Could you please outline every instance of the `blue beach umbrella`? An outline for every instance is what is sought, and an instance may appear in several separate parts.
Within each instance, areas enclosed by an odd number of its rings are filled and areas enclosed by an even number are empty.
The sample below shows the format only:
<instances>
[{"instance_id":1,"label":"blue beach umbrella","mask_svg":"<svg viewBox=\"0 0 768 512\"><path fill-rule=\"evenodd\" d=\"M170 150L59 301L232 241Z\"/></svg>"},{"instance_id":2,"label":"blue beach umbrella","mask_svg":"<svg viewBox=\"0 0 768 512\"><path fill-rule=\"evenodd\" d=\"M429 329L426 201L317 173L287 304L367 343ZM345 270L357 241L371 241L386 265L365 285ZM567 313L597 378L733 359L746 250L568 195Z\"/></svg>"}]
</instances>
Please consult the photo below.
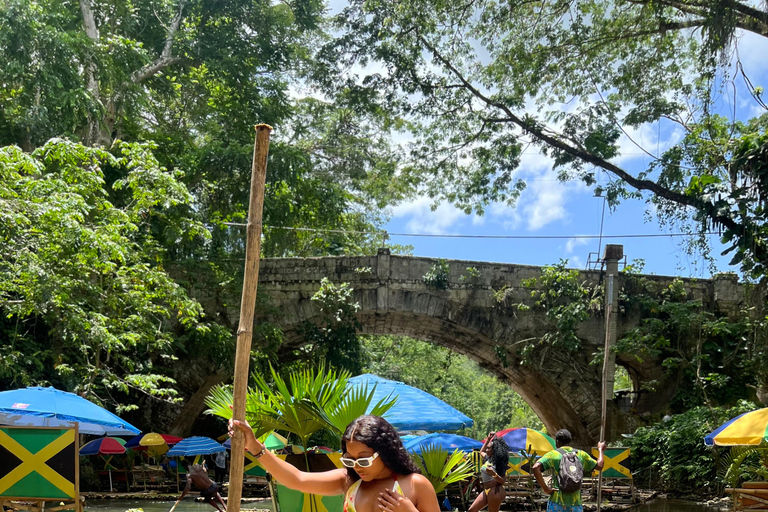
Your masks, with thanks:
<instances>
[{"instance_id":1,"label":"blue beach umbrella","mask_svg":"<svg viewBox=\"0 0 768 512\"><path fill-rule=\"evenodd\" d=\"M98 435L135 435L140 433L139 429L103 408L75 394L59 390L52 387L29 387L0 392L0 424L14 426L47 427L71 427L78 424L79 433Z\"/></svg>"},{"instance_id":2,"label":"blue beach umbrella","mask_svg":"<svg viewBox=\"0 0 768 512\"><path fill-rule=\"evenodd\" d=\"M170 457L183 456L204 455L208 455L220 452L227 451L223 445L208 437L196 436L181 440L168 451L166 455Z\"/></svg>"},{"instance_id":3,"label":"blue beach umbrella","mask_svg":"<svg viewBox=\"0 0 768 512\"><path fill-rule=\"evenodd\" d=\"M474 439L467 437L458 435L443 433L433 433L420 436L404 441L404 446L407 451L421 455L422 449L431 446L436 446L450 453L457 449L463 452L470 452L474 450L482 448L483 443Z\"/></svg>"},{"instance_id":4,"label":"blue beach umbrella","mask_svg":"<svg viewBox=\"0 0 768 512\"><path fill-rule=\"evenodd\" d=\"M365 374L348 379L349 384L352 388L365 387L370 391L376 385L371 407L382 399L396 397L398 402L388 411L384 414L384 418L396 428L403 430L455 430L473 426L473 420L438 398L424 391L397 381L389 380L370 374Z\"/></svg>"}]
</instances>

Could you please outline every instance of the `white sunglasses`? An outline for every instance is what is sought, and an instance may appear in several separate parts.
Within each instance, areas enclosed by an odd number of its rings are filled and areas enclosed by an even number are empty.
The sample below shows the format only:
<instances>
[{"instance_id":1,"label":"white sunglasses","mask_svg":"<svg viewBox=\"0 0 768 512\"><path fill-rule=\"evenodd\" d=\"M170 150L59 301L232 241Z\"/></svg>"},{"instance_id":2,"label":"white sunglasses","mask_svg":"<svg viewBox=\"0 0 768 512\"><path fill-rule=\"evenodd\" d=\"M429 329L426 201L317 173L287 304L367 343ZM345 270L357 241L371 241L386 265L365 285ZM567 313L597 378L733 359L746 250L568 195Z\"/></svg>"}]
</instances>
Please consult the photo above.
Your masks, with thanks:
<instances>
[{"instance_id":1,"label":"white sunglasses","mask_svg":"<svg viewBox=\"0 0 768 512\"><path fill-rule=\"evenodd\" d=\"M356 465L362 468L366 468L372 466L373 462L378 456L378 452L375 452L372 457L367 457L355 459L342 457L340 459L341 463L346 467L350 468L354 468Z\"/></svg>"}]
</instances>

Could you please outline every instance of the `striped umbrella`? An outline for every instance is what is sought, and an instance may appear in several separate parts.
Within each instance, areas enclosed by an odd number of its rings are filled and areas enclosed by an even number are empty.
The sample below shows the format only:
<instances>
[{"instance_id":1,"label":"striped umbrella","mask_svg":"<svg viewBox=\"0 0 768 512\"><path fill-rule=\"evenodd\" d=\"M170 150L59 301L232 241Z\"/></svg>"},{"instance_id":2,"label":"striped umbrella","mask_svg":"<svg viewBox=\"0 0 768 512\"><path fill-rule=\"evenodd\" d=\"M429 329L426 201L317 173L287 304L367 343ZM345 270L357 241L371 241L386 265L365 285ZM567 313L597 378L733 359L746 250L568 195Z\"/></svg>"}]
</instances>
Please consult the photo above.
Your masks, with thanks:
<instances>
[{"instance_id":1,"label":"striped umbrella","mask_svg":"<svg viewBox=\"0 0 768 512\"><path fill-rule=\"evenodd\" d=\"M764 441L768 441L768 407L761 409L749 412L732 419L722 425L710 434L705 437L705 444L709 446L715 445L722 446L749 445L757 445Z\"/></svg>"},{"instance_id":2,"label":"striped umbrella","mask_svg":"<svg viewBox=\"0 0 768 512\"><path fill-rule=\"evenodd\" d=\"M167 452L168 457L180 456L203 455L209 455L227 450L224 446L213 439L208 437L194 436L182 440Z\"/></svg>"}]
</instances>

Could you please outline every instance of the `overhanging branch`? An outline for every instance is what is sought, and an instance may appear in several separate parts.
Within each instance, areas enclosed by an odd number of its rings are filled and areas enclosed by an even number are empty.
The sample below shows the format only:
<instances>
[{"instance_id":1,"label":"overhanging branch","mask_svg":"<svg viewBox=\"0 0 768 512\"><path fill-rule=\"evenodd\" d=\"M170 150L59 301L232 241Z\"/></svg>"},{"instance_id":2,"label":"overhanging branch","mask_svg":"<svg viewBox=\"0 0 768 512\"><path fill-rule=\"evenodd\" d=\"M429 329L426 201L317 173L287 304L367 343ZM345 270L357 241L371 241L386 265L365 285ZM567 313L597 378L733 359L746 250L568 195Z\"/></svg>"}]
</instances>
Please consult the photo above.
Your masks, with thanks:
<instances>
[{"instance_id":1,"label":"overhanging branch","mask_svg":"<svg viewBox=\"0 0 768 512\"><path fill-rule=\"evenodd\" d=\"M154 61L142 67L131 75L131 82L137 83L153 76L160 71L181 59L172 55L173 44L176 32L178 31L183 15L183 11L185 4L185 0L180 0L177 13L172 20L168 28L167 34L163 49L160 56Z\"/></svg>"},{"instance_id":2,"label":"overhanging branch","mask_svg":"<svg viewBox=\"0 0 768 512\"><path fill-rule=\"evenodd\" d=\"M503 112L505 117L494 119L487 119L486 121L511 123L534 136L542 142L553 148L568 154L582 161L596 166L607 171L622 180L634 189L641 191L648 191L659 197L683 206L689 206L700 211L708 211L707 204L696 197L686 195L662 186L655 182L650 180L638 178L616 165L598 156L589 153L586 149L565 141L553 131L536 123L524 119L515 114L508 106L493 100L485 95L467 80L459 70L419 33L418 38L422 43L464 86L475 97L487 105ZM743 236L745 232L744 227L728 216L719 215L708 213L708 219L728 229L738 236Z\"/></svg>"}]
</instances>

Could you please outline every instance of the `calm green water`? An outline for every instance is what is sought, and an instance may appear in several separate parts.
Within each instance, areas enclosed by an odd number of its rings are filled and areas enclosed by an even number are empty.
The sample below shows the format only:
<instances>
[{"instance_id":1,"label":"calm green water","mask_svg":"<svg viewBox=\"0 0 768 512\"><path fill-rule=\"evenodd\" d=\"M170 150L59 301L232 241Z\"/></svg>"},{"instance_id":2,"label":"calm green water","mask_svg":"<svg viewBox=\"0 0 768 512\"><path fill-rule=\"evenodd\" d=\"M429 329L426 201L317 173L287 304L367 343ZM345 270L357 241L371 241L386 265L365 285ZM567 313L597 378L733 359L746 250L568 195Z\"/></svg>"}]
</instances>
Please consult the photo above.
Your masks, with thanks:
<instances>
[{"instance_id":1,"label":"calm green water","mask_svg":"<svg viewBox=\"0 0 768 512\"><path fill-rule=\"evenodd\" d=\"M688 501L668 499L659 498L650 501L646 503L632 508L630 512L722 512L723 509L711 507Z\"/></svg>"},{"instance_id":2,"label":"calm green water","mask_svg":"<svg viewBox=\"0 0 768 512\"><path fill-rule=\"evenodd\" d=\"M85 512L124 512L130 509L141 509L145 512L169 512L175 501L137 500L119 499L92 499L86 501ZM195 502L193 498L187 497L176 507L175 512L215 512L215 509L210 505L200 502ZM271 498L254 502L243 502L240 508L249 510L258 509L271 510Z\"/></svg>"},{"instance_id":3,"label":"calm green water","mask_svg":"<svg viewBox=\"0 0 768 512\"><path fill-rule=\"evenodd\" d=\"M169 512L175 501L100 499L87 500L85 511L90 512L124 512L129 509L141 509L145 512ZM710 507L686 501L666 499L656 499L647 503L631 508L629 512L722 512L722 509ZM176 509L175 512L215 512L214 508L209 505L186 498ZM257 509L271 510L272 503L270 499L244 503L241 508L250 510Z\"/></svg>"}]
</instances>

